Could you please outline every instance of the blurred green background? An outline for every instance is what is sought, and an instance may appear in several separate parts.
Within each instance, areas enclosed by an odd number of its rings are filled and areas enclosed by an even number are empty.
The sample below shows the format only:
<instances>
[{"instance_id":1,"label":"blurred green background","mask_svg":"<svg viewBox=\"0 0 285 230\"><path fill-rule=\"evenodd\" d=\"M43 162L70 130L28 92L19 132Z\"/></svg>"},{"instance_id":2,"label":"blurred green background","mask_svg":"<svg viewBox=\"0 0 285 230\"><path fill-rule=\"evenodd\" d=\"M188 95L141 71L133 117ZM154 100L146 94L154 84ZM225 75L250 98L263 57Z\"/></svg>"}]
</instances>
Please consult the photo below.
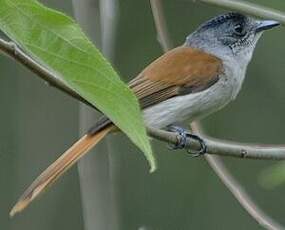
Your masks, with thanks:
<instances>
[{"instance_id":1,"label":"blurred green background","mask_svg":"<svg viewBox=\"0 0 285 230\"><path fill-rule=\"evenodd\" d=\"M35 230L84 229L84 215L82 209L77 168L73 167L58 183L23 213L10 220L8 214L10 209L27 185L78 137L79 123L79 102L50 87L32 73L1 54L0 59L1 76L0 81L0 102L2 106L0 125L0 228L15 230L22 229ZM164 143L153 141L153 147L158 159L159 169L153 174L149 174L147 164L141 153L122 135L117 135L116 140L116 151L112 151L116 170L111 170L116 206L116 228L106 227L106 229L142 230L231 229L261 229L256 223L243 209L212 171L203 158L195 159L188 156L184 151L174 152L169 151ZM285 142L284 137L283 119L285 114L285 71L284 58L285 48L284 44L285 30L281 28L266 33L259 43L249 68L243 89L236 101L221 111L201 122L208 133L216 137L245 142L279 144ZM126 81L135 76L152 60L162 54L148 1L134 0L123 0L119 2L119 17L115 51L114 66ZM272 189L266 189L260 185L258 178L265 169L277 163L272 161L244 160L225 158L226 165L237 178L262 209L284 226L285 184ZM176 46L184 42L185 37L206 19L225 11L221 9L185 0L163 0L166 17L171 39ZM72 1L45 0L44 4L62 11L69 15L73 16ZM285 2L281 0L259 1L254 2L285 11ZM105 217L108 221L108 212Z\"/></svg>"}]
</instances>

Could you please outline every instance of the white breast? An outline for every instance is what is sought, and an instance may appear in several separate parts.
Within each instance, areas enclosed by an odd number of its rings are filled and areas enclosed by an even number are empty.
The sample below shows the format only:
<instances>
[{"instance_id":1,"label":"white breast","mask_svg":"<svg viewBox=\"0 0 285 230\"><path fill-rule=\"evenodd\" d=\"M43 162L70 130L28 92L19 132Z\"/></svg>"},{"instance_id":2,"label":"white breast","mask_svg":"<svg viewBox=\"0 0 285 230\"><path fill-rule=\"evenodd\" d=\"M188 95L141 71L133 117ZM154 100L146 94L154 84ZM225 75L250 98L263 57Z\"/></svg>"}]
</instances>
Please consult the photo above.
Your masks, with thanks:
<instances>
[{"instance_id":1,"label":"white breast","mask_svg":"<svg viewBox=\"0 0 285 230\"><path fill-rule=\"evenodd\" d=\"M232 59L230 62L226 61L224 63L225 74L221 75L219 81L213 85L209 88L200 92L176 97L167 100L149 108L144 111L144 118L147 125L158 128L162 128L167 126L176 122L187 120L192 121L206 116L211 113L220 109L236 97L241 87L245 74L247 65L243 66L237 65L233 65Z\"/></svg>"}]
</instances>

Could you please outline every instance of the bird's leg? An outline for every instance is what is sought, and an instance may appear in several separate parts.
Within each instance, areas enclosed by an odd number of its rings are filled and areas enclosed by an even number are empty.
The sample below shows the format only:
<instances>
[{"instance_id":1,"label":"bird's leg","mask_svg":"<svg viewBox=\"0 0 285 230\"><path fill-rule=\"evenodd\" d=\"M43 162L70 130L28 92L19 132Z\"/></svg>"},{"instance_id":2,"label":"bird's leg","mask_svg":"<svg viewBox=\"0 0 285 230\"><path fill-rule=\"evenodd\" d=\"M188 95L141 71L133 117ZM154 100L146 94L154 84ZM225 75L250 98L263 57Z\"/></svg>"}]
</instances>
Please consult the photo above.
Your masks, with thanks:
<instances>
[{"instance_id":1,"label":"bird's leg","mask_svg":"<svg viewBox=\"0 0 285 230\"><path fill-rule=\"evenodd\" d=\"M207 151L207 147L204 141L198 136L191 133L187 130L181 127L171 125L167 127L167 131L174 132L178 133L180 136L180 138L177 138L177 140L176 144L168 146L174 150L179 149L183 149L186 147L187 139L187 138L191 138L199 142L200 146L201 146L199 150L197 151L188 149L187 152L193 156L194 157L196 157L205 154Z\"/></svg>"}]
</instances>

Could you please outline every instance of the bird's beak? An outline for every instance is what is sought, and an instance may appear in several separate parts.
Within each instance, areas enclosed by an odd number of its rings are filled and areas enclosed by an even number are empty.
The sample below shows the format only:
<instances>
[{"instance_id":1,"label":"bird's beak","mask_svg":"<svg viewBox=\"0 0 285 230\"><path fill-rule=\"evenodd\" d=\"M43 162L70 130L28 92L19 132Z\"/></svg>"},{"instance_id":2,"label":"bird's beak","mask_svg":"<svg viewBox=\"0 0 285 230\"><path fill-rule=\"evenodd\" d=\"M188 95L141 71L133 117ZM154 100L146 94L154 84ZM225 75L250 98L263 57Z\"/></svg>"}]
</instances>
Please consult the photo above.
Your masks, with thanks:
<instances>
[{"instance_id":1,"label":"bird's beak","mask_svg":"<svg viewBox=\"0 0 285 230\"><path fill-rule=\"evenodd\" d=\"M271 20L262 20L264 21L259 21L257 25L255 31L256 29L256 33L264 31L280 25L281 24L277 21Z\"/></svg>"}]
</instances>

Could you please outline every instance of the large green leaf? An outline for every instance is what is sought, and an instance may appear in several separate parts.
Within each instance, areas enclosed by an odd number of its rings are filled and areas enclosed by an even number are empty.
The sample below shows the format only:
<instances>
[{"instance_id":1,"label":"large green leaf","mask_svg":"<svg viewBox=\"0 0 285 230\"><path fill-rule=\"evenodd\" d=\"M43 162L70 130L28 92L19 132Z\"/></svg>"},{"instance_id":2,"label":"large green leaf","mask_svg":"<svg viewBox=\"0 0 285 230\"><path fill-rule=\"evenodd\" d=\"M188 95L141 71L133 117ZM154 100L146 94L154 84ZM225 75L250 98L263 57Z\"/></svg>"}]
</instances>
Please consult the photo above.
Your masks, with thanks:
<instances>
[{"instance_id":1,"label":"large green leaf","mask_svg":"<svg viewBox=\"0 0 285 230\"><path fill-rule=\"evenodd\" d=\"M69 17L61 13L46 7L34 0L0 0L0 29L5 33L14 41L26 52L35 59L55 73L64 83L90 102L105 114L143 151L151 166L151 170L156 169L155 160L152 154L151 148L143 122L137 99L124 83L120 80L117 74L92 43L88 39L81 30L79 26Z\"/></svg>"}]
</instances>

